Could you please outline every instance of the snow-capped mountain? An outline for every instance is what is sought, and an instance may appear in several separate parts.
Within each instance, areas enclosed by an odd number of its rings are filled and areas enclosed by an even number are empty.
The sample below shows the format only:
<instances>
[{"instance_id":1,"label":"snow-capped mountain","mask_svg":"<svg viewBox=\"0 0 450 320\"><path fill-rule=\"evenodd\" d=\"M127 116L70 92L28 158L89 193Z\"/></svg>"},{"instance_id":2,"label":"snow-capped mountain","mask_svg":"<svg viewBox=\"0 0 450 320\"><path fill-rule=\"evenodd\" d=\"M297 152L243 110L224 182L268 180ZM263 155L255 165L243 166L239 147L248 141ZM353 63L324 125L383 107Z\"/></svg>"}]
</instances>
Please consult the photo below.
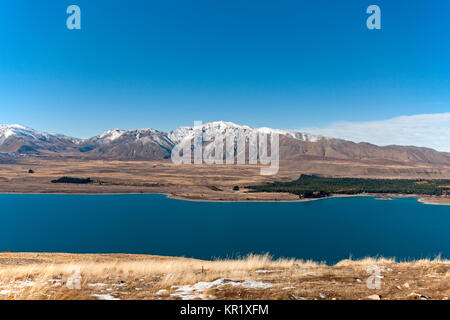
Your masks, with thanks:
<instances>
[{"instance_id":1,"label":"snow-capped mountain","mask_svg":"<svg viewBox=\"0 0 450 320\"><path fill-rule=\"evenodd\" d=\"M235 141L243 135L249 135L253 133L267 133L265 134L277 133L301 141L309 142L321 140L322 137L299 132L266 128L253 128L243 125L239 125L231 122L217 121L203 124L196 126L188 126L180 127L167 133L151 129L126 130L112 129L92 138L84 140L81 144L80 151L87 156L120 159L130 159L141 160L150 159L169 158L173 147L182 141L187 141L193 138L195 134L200 135L202 133L207 141L219 134L225 138L232 137ZM206 142L205 153L209 150Z\"/></svg>"},{"instance_id":2,"label":"snow-capped mountain","mask_svg":"<svg viewBox=\"0 0 450 320\"><path fill-rule=\"evenodd\" d=\"M63 135L37 131L33 129L17 124L11 125L0 125L0 146L5 144L9 138L13 138L17 140L32 142L56 142L71 143L79 145L92 145L105 147L113 144L124 143L128 144L132 143L155 144L167 149L171 149L176 144L185 139L192 138L195 132L203 132L205 136L210 137L221 134L225 137L229 136L238 137L242 134L257 133L264 133L268 134L277 133L297 140L309 142L316 142L324 137L300 132L267 128L253 128L243 125L238 125L231 122L217 121L207 123L197 126L188 126L180 127L167 133L155 130L150 128L134 130L125 130L115 129L109 130L97 136L87 139L80 139L69 137Z\"/></svg>"},{"instance_id":3,"label":"snow-capped mountain","mask_svg":"<svg viewBox=\"0 0 450 320\"><path fill-rule=\"evenodd\" d=\"M244 125L238 125L232 122L216 121L190 127L186 126L178 128L168 133L168 137L174 142L178 143L182 140L193 137L195 133L200 131L208 137L213 137L219 134L225 137L229 136L238 137L243 134L247 135L251 133L279 134L298 140L308 142L314 142L324 138L325 137L294 131L284 130L268 128L269 127L254 128Z\"/></svg>"},{"instance_id":4,"label":"snow-capped mountain","mask_svg":"<svg viewBox=\"0 0 450 320\"><path fill-rule=\"evenodd\" d=\"M7 153L32 154L38 154L42 151L55 152L71 151L70 149L75 147L82 140L69 137L63 135L37 131L33 129L17 124L11 125L0 125L0 153Z\"/></svg>"},{"instance_id":5,"label":"snow-capped mountain","mask_svg":"<svg viewBox=\"0 0 450 320\"><path fill-rule=\"evenodd\" d=\"M167 134L153 129L147 128L149 129L128 130L112 129L92 138L84 140L84 142L90 142L102 145L110 144L120 142L141 142L144 144L152 143L161 145L167 147L171 147L172 143L167 137Z\"/></svg>"},{"instance_id":6,"label":"snow-capped mountain","mask_svg":"<svg viewBox=\"0 0 450 320\"><path fill-rule=\"evenodd\" d=\"M20 125L0 125L0 155L21 156L74 157L92 159L135 160L162 160L170 158L173 147L179 143L193 138L194 134L203 133L207 141L219 134L228 139L232 137L235 141L242 135L248 136L253 133L263 133L267 134L278 133L280 138L280 159L293 162L313 159L326 160L368 161L382 164L389 163L411 163L441 165L450 165L450 154L436 151L428 148L393 146L381 147L366 143L356 143L340 139L328 138L295 131L266 128L252 128L248 126L235 124L231 122L217 121L190 127L180 127L169 132L163 132L152 129L124 130L114 129L88 139L80 139L42 132ZM203 143L204 152L209 152L208 143Z\"/></svg>"},{"instance_id":7,"label":"snow-capped mountain","mask_svg":"<svg viewBox=\"0 0 450 320\"><path fill-rule=\"evenodd\" d=\"M128 132L125 130L121 130L116 128L116 129L109 130L95 137L91 138L91 139L96 141L101 144L108 143L112 142L119 138L124 134Z\"/></svg>"},{"instance_id":8,"label":"snow-capped mountain","mask_svg":"<svg viewBox=\"0 0 450 320\"><path fill-rule=\"evenodd\" d=\"M33 129L17 124L13 124L11 125L0 125L0 144L4 143L8 138L13 137L19 137L35 139L43 141L53 139L67 139L76 142L80 139L72 138L63 135L37 131Z\"/></svg>"},{"instance_id":9,"label":"snow-capped mountain","mask_svg":"<svg viewBox=\"0 0 450 320\"><path fill-rule=\"evenodd\" d=\"M239 151L237 148L237 141L246 141L248 148L257 148L257 141L248 138L252 136L256 137L260 134L264 134L268 135L277 134L297 140L299 142L314 142L326 138L305 133L293 131L274 129L266 127L258 128L254 128L244 125L238 125L232 122L216 121L189 127L186 126L178 128L168 133L170 140L177 144L183 141L189 142L196 136L203 135L204 139L203 149L203 155L211 159L214 151L213 145L208 143L208 141L212 141L217 137L222 137L224 142L229 141L233 141L235 144L231 147L227 146L224 149L224 157L228 159L245 155L246 150Z\"/></svg>"},{"instance_id":10,"label":"snow-capped mountain","mask_svg":"<svg viewBox=\"0 0 450 320\"><path fill-rule=\"evenodd\" d=\"M16 124L12 124L14 125L0 125L0 143L2 143L8 138L15 135L33 135L33 130L23 126Z\"/></svg>"},{"instance_id":11,"label":"snow-capped mountain","mask_svg":"<svg viewBox=\"0 0 450 320\"><path fill-rule=\"evenodd\" d=\"M125 130L113 129L105 132L97 136L84 140L81 144L80 151L89 156L119 159L133 159L138 160L168 158L174 145L172 141L168 137L166 133L151 129Z\"/></svg>"}]
</instances>

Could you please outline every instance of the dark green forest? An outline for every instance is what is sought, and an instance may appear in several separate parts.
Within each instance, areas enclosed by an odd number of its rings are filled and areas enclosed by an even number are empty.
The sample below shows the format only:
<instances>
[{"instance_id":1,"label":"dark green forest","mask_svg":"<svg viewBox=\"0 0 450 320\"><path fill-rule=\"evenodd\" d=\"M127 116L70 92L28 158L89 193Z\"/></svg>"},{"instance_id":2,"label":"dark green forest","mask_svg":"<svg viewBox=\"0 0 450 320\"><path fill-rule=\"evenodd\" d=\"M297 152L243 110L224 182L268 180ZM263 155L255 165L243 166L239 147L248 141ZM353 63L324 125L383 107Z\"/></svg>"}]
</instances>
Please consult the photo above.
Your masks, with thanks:
<instances>
[{"instance_id":1,"label":"dark green forest","mask_svg":"<svg viewBox=\"0 0 450 320\"><path fill-rule=\"evenodd\" d=\"M86 184L94 182L89 178L84 178L66 177L61 177L60 179L50 181L53 183L65 183L82 184Z\"/></svg>"},{"instance_id":2,"label":"dark green forest","mask_svg":"<svg viewBox=\"0 0 450 320\"><path fill-rule=\"evenodd\" d=\"M450 180L437 180L419 179L415 180L409 179L377 179L355 178L336 178L322 177L311 175L301 175L299 179L289 182L276 182L264 185L254 186L246 186L252 192L286 192L298 195L301 198L319 198L326 197L332 194L345 194L349 195L365 193L380 193L403 194L434 195L440 196L450 194Z\"/></svg>"}]
</instances>

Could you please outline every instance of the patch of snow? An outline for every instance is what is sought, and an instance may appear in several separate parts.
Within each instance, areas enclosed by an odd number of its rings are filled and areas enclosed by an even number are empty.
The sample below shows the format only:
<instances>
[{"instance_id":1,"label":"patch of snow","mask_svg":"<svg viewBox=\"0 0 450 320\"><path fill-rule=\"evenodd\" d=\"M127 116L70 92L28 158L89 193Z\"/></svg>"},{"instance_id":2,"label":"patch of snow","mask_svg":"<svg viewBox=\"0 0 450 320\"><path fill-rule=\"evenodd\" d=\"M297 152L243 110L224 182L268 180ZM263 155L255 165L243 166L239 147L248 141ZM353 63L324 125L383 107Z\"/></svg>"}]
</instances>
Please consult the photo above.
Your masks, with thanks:
<instances>
[{"instance_id":1,"label":"patch of snow","mask_svg":"<svg viewBox=\"0 0 450 320\"><path fill-rule=\"evenodd\" d=\"M0 293L0 295L6 295L12 292L10 291L12 290L1 290Z\"/></svg>"},{"instance_id":2,"label":"patch of snow","mask_svg":"<svg viewBox=\"0 0 450 320\"><path fill-rule=\"evenodd\" d=\"M283 270L266 270L260 269L262 270L257 270L254 272L259 273L276 273L283 272Z\"/></svg>"},{"instance_id":3,"label":"patch of snow","mask_svg":"<svg viewBox=\"0 0 450 320\"><path fill-rule=\"evenodd\" d=\"M113 130L109 130L103 133L98 136L98 140L102 141L103 142L102 140L109 142L111 142L119 138L125 133L128 131L116 129L111 129Z\"/></svg>"},{"instance_id":4,"label":"patch of snow","mask_svg":"<svg viewBox=\"0 0 450 320\"><path fill-rule=\"evenodd\" d=\"M268 283L258 282L250 280L236 280L228 278L221 278L211 282L199 282L193 285L175 286L171 287L177 289L175 293L174 293L169 296L178 297L184 300L190 300L198 298L202 298L202 293L207 290L215 287L217 288L221 288L227 285L230 285L236 287L240 287L252 289L269 289L272 285Z\"/></svg>"},{"instance_id":5,"label":"patch of snow","mask_svg":"<svg viewBox=\"0 0 450 320\"><path fill-rule=\"evenodd\" d=\"M120 300L120 299L113 296L109 294L92 294L92 296L96 297L100 300Z\"/></svg>"},{"instance_id":6,"label":"patch of snow","mask_svg":"<svg viewBox=\"0 0 450 320\"><path fill-rule=\"evenodd\" d=\"M108 285L104 283L103 283L88 283L88 286L91 287L103 287Z\"/></svg>"},{"instance_id":7,"label":"patch of snow","mask_svg":"<svg viewBox=\"0 0 450 320\"><path fill-rule=\"evenodd\" d=\"M113 286L118 287L124 287L128 285L127 283L123 282L124 283L117 284L113 284Z\"/></svg>"},{"instance_id":8,"label":"patch of snow","mask_svg":"<svg viewBox=\"0 0 450 320\"><path fill-rule=\"evenodd\" d=\"M169 291L165 289L162 289L158 291L154 294L157 295L162 295L167 293Z\"/></svg>"},{"instance_id":9,"label":"patch of snow","mask_svg":"<svg viewBox=\"0 0 450 320\"><path fill-rule=\"evenodd\" d=\"M25 280L27 281L16 281L15 285L13 286L16 288L20 288L29 287L34 285L34 282L29 280Z\"/></svg>"},{"instance_id":10,"label":"patch of snow","mask_svg":"<svg viewBox=\"0 0 450 320\"><path fill-rule=\"evenodd\" d=\"M62 280L63 279L56 278L52 278L54 279L49 279L48 282L50 282L54 285L52 286L59 287L63 285Z\"/></svg>"},{"instance_id":11,"label":"patch of snow","mask_svg":"<svg viewBox=\"0 0 450 320\"><path fill-rule=\"evenodd\" d=\"M290 287L286 287L282 288L282 290L286 290L295 289L297 288L293 286L288 286Z\"/></svg>"},{"instance_id":12,"label":"patch of snow","mask_svg":"<svg viewBox=\"0 0 450 320\"><path fill-rule=\"evenodd\" d=\"M270 288L272 285L268 283L259 282L248 280L246 280L242 282L234 282L228 283L234 286L240 286L245 288L264 289Z\"/></svg>"}]
</instances>

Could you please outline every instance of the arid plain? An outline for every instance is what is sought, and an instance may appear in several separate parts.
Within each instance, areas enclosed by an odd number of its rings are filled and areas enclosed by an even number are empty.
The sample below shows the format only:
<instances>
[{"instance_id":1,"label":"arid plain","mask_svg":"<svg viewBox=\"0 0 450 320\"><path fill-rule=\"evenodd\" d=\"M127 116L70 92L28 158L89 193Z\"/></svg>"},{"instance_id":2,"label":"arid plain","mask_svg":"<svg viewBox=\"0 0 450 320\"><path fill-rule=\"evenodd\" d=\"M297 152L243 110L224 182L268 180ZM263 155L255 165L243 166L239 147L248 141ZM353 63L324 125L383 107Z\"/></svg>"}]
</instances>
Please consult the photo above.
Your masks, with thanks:
<instances>
[{"instance_id":1,"label":"arid plain","mask_svg":"<svg viewBox=\"0 0 450 320\"><path fill-rule=\"evenodd\" d=\"M271 176L260 175L261 165L176 165L169 161L114 161L102 160L56 159L25 158L0 164L0 193L67 193L90 194L127 193L161 193L173 197L192 200L229 201L292 201L299 200L298 196L286 193L250 193L243 186L261 184L276 181L290 181L296 179L303 173L340 177L409 178L437 179L450 178L450 167L429 167L424 165L384 164L344 161L305 161L281 163L280 169L277 175ZM94 183L81 185L73 184L55 184L50 181L64 176L90 178ZM421 197L424 202L449 203L449 198ZM237 191L232 189L235 185L241 188ZM29 173L30 168L34 173Z\"/></svg>"}]
</instances>

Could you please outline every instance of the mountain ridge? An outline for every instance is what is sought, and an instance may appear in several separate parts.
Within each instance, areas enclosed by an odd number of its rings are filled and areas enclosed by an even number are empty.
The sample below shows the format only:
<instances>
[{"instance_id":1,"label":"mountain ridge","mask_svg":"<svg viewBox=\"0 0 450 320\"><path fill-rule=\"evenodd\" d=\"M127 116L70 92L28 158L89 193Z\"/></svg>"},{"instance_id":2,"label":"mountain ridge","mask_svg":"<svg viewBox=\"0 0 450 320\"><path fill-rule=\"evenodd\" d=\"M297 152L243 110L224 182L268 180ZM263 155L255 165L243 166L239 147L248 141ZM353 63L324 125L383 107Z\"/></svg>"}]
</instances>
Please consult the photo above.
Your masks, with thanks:
<instances>
[{"instance_id":1,"label":"mountain ridge","mask_svg":"<svg viewBox=\"0 0 450 320\"><path fill-rule=\"evenodd\" d=\"M250 132L259 133L278 133L280 137L280 159L294 162L307 159L328 160L373 161L395 163L414 163L430 165L450 166L450 154L423 147L389 145L391 146L378 146L365 142L356 143L351 141L321 136L298 131L275 129L265 127L255 128L224 121L216 121L194 126L183 126L167 132L149 128L130 130L112 129L87 139L80 139L57 134L38 131L22 125L0 125L0 155L8 155L14 157L32 156L49 157L71 157L122 160L162 160L170 158L172 148L181 141L185 139L191 139L195 131L200 129L208 136L213 136L218 133L226 135L238 135Z\"/></svg>"}]
</instances>

